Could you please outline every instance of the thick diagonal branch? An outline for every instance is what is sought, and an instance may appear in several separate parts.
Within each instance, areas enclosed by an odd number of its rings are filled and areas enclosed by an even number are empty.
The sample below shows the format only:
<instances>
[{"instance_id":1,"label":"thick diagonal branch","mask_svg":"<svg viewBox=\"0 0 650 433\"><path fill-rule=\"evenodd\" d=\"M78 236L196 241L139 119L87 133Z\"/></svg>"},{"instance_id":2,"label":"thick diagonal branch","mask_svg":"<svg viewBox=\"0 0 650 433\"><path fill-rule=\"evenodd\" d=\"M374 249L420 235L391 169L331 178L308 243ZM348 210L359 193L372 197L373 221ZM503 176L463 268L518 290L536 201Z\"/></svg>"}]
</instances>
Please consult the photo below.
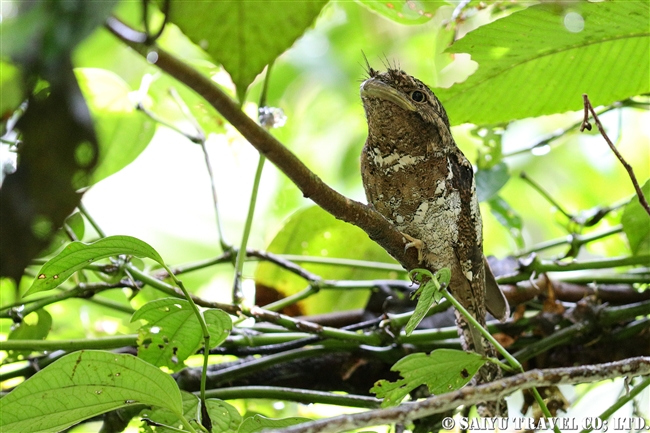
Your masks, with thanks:
<instances>
[{"instance_id":1,"label":"thick diagonal branch","mask_svg":"<svg viewBox=\"0 0 650 433\"><path fill-rule=\"evenodd\" d=\"M155 65L202 96L209 103L251 143L254 147L287 176L302 192L305 197L309 198L336 218L352 224L364 230L367 234L405 267L409 270L418 266L415 249L404 250L405 241L402 234L382 216L369 206L345 197L330 187L311 171L289 150L279 141L242 111L239 106L210 79L167 52L155 46L147 46L144 42L145 38L139 38L139 33L128 27L115 18L110 18L107 23L108 29L122 41L146 58L157 58Z\"/></svg>"}]
</instances>

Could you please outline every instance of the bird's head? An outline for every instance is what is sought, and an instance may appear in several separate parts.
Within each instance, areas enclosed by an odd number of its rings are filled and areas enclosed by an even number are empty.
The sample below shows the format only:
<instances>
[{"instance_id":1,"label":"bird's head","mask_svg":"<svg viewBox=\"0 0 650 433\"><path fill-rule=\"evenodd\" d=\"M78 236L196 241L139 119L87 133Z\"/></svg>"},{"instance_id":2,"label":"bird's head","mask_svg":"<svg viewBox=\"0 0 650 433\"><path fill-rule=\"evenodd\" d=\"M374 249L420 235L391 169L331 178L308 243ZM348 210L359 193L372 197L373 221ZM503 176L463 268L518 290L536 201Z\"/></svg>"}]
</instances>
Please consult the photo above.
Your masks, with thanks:
<instances>
[{"instance_id":1,"label":"bird's head","mask_svg":"<svg viewBox=\"0 0 650 433\"><path fill-rule=\"evenodd\" d=\"M410 140L441 143L446 146L445 137L451 137L448 117L441 103L431 90L422 82L399 69L389 69L385 72L379 72L368 66L368 78L360 85L360 93L368 122L370 138L381 137L393 137L392 141L401 137Z\"/></svg>"}]
</instances>

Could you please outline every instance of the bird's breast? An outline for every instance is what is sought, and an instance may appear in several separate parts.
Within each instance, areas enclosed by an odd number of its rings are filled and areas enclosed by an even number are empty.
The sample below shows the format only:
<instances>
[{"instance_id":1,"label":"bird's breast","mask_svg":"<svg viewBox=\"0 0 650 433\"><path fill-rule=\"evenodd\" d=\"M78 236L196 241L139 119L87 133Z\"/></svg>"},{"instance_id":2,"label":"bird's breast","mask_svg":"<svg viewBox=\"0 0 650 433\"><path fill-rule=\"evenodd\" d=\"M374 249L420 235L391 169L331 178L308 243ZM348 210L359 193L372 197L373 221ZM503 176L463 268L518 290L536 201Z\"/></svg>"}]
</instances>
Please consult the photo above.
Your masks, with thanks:
<instances>
[{"instance_id":1,"label":"bird's breast","mask_svg":"<svg viewBox=\"0 0 650 433\"><path fill-rule=\"evenodd\" d=\"M452 244L458 240L458 228L457 223L461 210L460 196L453 186L451 165L446 155L437 155L430 148L423 151L408 152L395 146L375 145L366 142L361 161L363 182L368 200L381 214L392 222L400 231L423 241L426 245L427 252L438 257L443 257L453 253Z\"/></svg>"}]
</instances>

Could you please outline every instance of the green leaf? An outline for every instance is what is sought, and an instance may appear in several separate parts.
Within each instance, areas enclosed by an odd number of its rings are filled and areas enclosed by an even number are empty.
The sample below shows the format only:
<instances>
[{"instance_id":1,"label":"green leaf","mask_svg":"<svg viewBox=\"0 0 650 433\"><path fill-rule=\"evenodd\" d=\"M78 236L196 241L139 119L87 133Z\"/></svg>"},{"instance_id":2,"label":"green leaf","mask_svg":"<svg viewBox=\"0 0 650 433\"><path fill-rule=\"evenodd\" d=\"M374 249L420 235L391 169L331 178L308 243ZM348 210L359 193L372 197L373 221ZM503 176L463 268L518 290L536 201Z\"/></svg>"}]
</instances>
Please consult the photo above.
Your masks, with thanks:
<instances>
[{"instance_id":1,"label":"green leaf","mask_svg":"<svg viewBox=\"0 0 650 433\"><path fill-rule=\"evenodd\" d=\"M439 289L442 283L448 285L451 275L449 268L443 268L436 273L433 277L438 279L438 286L431 280L428 281L418 289L415 295L419 295L419 299L414 312L410 318L405 328L405 332L408 337L420 323L434 303L438 303L442 297L442 295ZM411 276L415 272L419 272L418 268L410 272Z\"/></svg>"},{"instance_id":2,"label":"green leaf","mask_svg":"<svg viewBox=\"0 0 650 433\"><path fill-rule=\"evenodd\" d=\"M131 90L125 82L116 74L108 70L92 68L75 68L76 76L93 118L99 143L99 154L98 163L92 174L90 184L94 184L112 174L117 172L132 162L147 146L155 133L155 125L153 121L136 109L134 103L129 96Z\"/></svg>"},{"instance_id":3,"label":"green leaf","mask_svg":"<svg viewBox=\"0 0 650 433\"><path fill-rule=\"evenodd\" d=\"M640 204L638 194L625 207L621 218L621 222L629 243L630 249L634 255L650 255L650 216ZM642 191L647 201L650 197L650 179L642 186Z\"/></svg>"},{"instance_id":4,"label":"green leaf","mask_svg":"<svg viewBox=\"0 0 650 433\"><path fill-rule=\"evenodd\" d=\"M316 205L298 211L291 216L267 248L269 252L280 254L292 254L310 256L316 259L345 258L387 263L396 263L392 258L360 229L336 219ZM326 290L299 303L303 314L317 314L334 311L362 308L368 299L368 292L348 290L344 291ZM263 262L258 265L255 275L256 284L273 288L285 296L293 294L305 288L305 280L269 262ZM391 271L307 263L299 263L306 269L326 279L352 280L397 278L398 273Z\"/></svg>"},{"instance_id":5,"label":"green leaf","mask_svg":"<svg viewBox=\"0 0 650 433\"><path fill-rule=\"evenodd\" d=\"M258 414L252 417L246 418L239 428L238 433L253 433L261 431L265 429L273 429L287 427L298 424L311 421L311 419L299 417L292 417L280 419L276 419L268 418Z\"/></svg>"},{"instance_id":6,"label":"green leaf","mask_svg":"<svg viewBox=\"0 0 650 433\"><path fill-rule=\"evenodd\" d=\"M522 233L522 229L523 225L521 217L516 213L504 199L497 195L490 199L488 202L491 212L502 225L509 230L509 232L515 241L518 248L523 248L524 244Z\"/></svg>"},{"instance_id":7,"label":"green leaf","mask_svg":"<svg viewBox=\"0 0 650 433\"><path fill-rule=\"evenodd\" d=\"M0 69L2 72L0 75L0 94L3 96L0 99L0 115L3 120L9 117L14 110L16 110L26 97L23 87L23 81L19 69L15 66L9 63L0 60Z\"/></svg>"},{"instance_id":8,"label":"green leaf","mask_svg":"<svg viewBox=\"0 0 650 433\"><path fill-rule=\"evenodd\" d=\"M479 169L477 172L475 177L477 194L479 202L487 201L494 197L502 187L506 184L510 177L508 166L503 161L488 169Z\"/></svg>"},{"instance_id":9,"label":"green leaf","mask_svg":"<svg viewBox=\"0 0 650 433\"><path fill-rule=\"evenodd\" d=\"M208 53L226 69L236 86L239 100L243 101L245 93L249 85L268 63L272 62L295 42L315 20L328 0L293 0L265 3L263 7L257 3L240 0L227 2L214 1L192 2L175 2L169 19L176 25L193 41L206 49Z\"/></svg>"},{"instance_id":10,"label":"green leaf","mask_svg":"<svg viewBox=\"0 0 650 433\"><path fill-rule=\"evenodd\" d=\"M229 335L232 328L232 321L229 315L223 311L218 309L207 309L202 313L210 335L210 348L218 347Z\"/></svg>"},{"instance_id":11,"label":"green leaf","mask_svg":"<svg viewBox=\"0 0 650 433\"><path fill-rule=\"evenodd\" d=\"M503 147L503 135L505 131L504 127L501 125L487 125L473 128L470 132L475 137L482 140L483 144L479 149L477 161L478 170L487 170L498 164L502 161L503 155L502 149Z\"/></svg>"},{"instance_id":12,"label":"green leaf","mask_svg":"<svg viewBox=\"0 0 650 433\"><path fill-rule=\"evenodd\" d=\"M455 43L448 51L455 53L469 53L479 65L478 70L464 82L447 89L437 89L436 94L444 104L452 124L492 124L530 117L583 109L582 93L587 93L594 106L605 105L650 91L650 26L650 3L623 0L603 2L576 2L565 8L556 3L544 3L532 6L474 30Z\"/></svg>"},{"instance_id":13,"label":"green leaf","mask_svg":"<svg viewBox=\"0 0 650 433\"><path fill-rule=\"evenodd\" d=\"M46 338L52 326L52 316L44 309L40 309L25 316L22 321L14 326L9 334L8 339L23 340L41 340ZM3 360L4 363L11 362L22 357L26 357L33 351L29 350L9 350L7 353L7 358Z\"/></svg>"},{"instance_id":14,"label":"green leaf","mask_svg":"<svg viewBox=\"0 0 650 433\"><path fill-rule=\"evenodd\" d=\"M57 255L51 259L41 268L25 296L55 288L64 282L75 272L83 268L87 265L101 259L122 254L150 258L163 265L162 257L148 244L138 239L128 236L111 236L92 243L72 242Z\"/></svg>"},{"instance_id":15,"label":"green leaf","mask_svg":"<svg viewBox=\"0 0 650 433\"><path fill-rule=\"evenodd\" d=\"M441 394L459 389L469 382L474 375L487 361L479 354L450 349L437 349L430 354L420 353L408 355L393 365L391 371L399 371L403 378L395 382L380 380L370 391L376 394L378 398L383 398L382 407L398 405L409 392L424 384L428 386L430 392L435 395Z\"/></svg>"},{"instance_id":16,"label":"green leaf","mask_svg":"<svg viewBox=\"0 0 650 433\"><path fill-rule=\"evenodd\" d=\"M32 433L57 431L65 429L83 420L118 408L135 404L141 404L165 407L179 416L182 414L182 404L180 392L173 378L151 365L133 356L100 351L81 351L66 355L37 373L0 400L0 432L28 432Z\"/></svg>"},{"instance_id":17,"label":"green leaf","mask_svg":"<svg viewBox=\"0 0 650 433\"><path fill-rule=\"evenodd\" d=\"M151 364L158 366L165 366L176 372L184 367L184 360L197 351L203 343L203 336L201 326L188 301L175 298L164 298L147 303L133 314L131 321L145 320L149 323L140 329L138 341L138 356ZM232 324L230 317L221 310L212 309L203 312L211 337L210 341L211 349L221 343L229 334Z\"/></svg>"},{"instance_id":18,"label":"green leaf","mask_svg":"<svg viewBox=\"0 0 650 433\"><path fill-rule=\"evenodd\" d=\"M155 430L150 424L143 422L141 426L141 430L146 433L175 433L177 429L183 429L183 425L178 416L168 409L160 407L146 408L139 415L141 418L145 418L161 425L155 426ZM199 397L186 391L181 391L183 416L189 421L195 423L200 420L199 405ZM163 427L168 425L170 428Z\"/></svg>"},{"instance_id":19,"label":"green leaf","mask_svg":"<svg viewBox=\"0 0 650 433\"><path fill-rule=\"evenodd\" d=\"M218 399L207 399L206 404L207 410L213 425L213 431L221 433L236 433L242 421L242 418L237 409L228 403ZM182 429L182 425L178 420L177 416L167 409L161 408L154 408L141 411L141 417L163 425L152 428L153 427L145 422L141 427L145 433L173 433L176 431L171 428ZM198 396L181 390L183 401L183 416L193 424L197 426L195 430L199 431L198 423L201 419ZM169 429L163 426L169 426Z\"/></svg>"},{"instance_id":20,"label":"green leaf","mask_svg":"<svg viewBox=\"0 0 650 433\"><path fill-rule=\"evenodd\" d=\"M388 1L366 0L358 0L356 1L370 10L386 18L398 23L410 25L423 24L432 19L438 8L449 4L442 1L432 1L404 0Z\"/></svg>"},{"instance_id":21,"label":"green leaf","mask_svg":"<svg viewBox=\"0 0 650 433\"><path fill-rule=\"evenodd\" d=\"M242 418L236 408L229 404L219 399L207 399L206 402L207 409L213 426L213 431L223 433L237 433L242 422Z\"/></svg>"},{"instance_id":22,"label":"green leaf","mask_svg":"<svg viewBox=\"0 0 650 433\"><path fill-rule=\"evenodd\" d=\"M44 257L53 253L66 244L69 243L70 239L64 228L60 228L57 232L47 248L39 253L38 257ZM73 232L77 239L82 239L85 232L85 224L80 212L75 212L65 220L65 225Z\"/></svg>"}]
</instances>

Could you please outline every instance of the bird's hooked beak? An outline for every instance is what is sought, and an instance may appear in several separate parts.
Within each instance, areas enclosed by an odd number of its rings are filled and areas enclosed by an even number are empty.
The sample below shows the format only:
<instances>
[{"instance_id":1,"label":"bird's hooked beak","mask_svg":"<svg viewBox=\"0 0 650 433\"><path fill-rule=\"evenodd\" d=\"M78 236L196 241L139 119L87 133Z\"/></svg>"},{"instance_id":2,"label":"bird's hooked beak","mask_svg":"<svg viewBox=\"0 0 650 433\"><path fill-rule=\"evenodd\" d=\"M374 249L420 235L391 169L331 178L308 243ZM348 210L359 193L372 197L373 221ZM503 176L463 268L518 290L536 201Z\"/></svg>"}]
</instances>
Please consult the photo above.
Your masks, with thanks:
<instances>
[{"instance_id":1,"label":"bird's hooked beak","mask_svg":"<svg viewBox=\"0 0 650 433\"><path fill-rule=\"evenodd\" d=\"M374 78L370 78L361 83L360 92L362 98L367 97L380 99L391 102L408 111L417 111L416 107L407 96L400 92L396 89L381 81Z\"/></svg>"}]
</instances>

